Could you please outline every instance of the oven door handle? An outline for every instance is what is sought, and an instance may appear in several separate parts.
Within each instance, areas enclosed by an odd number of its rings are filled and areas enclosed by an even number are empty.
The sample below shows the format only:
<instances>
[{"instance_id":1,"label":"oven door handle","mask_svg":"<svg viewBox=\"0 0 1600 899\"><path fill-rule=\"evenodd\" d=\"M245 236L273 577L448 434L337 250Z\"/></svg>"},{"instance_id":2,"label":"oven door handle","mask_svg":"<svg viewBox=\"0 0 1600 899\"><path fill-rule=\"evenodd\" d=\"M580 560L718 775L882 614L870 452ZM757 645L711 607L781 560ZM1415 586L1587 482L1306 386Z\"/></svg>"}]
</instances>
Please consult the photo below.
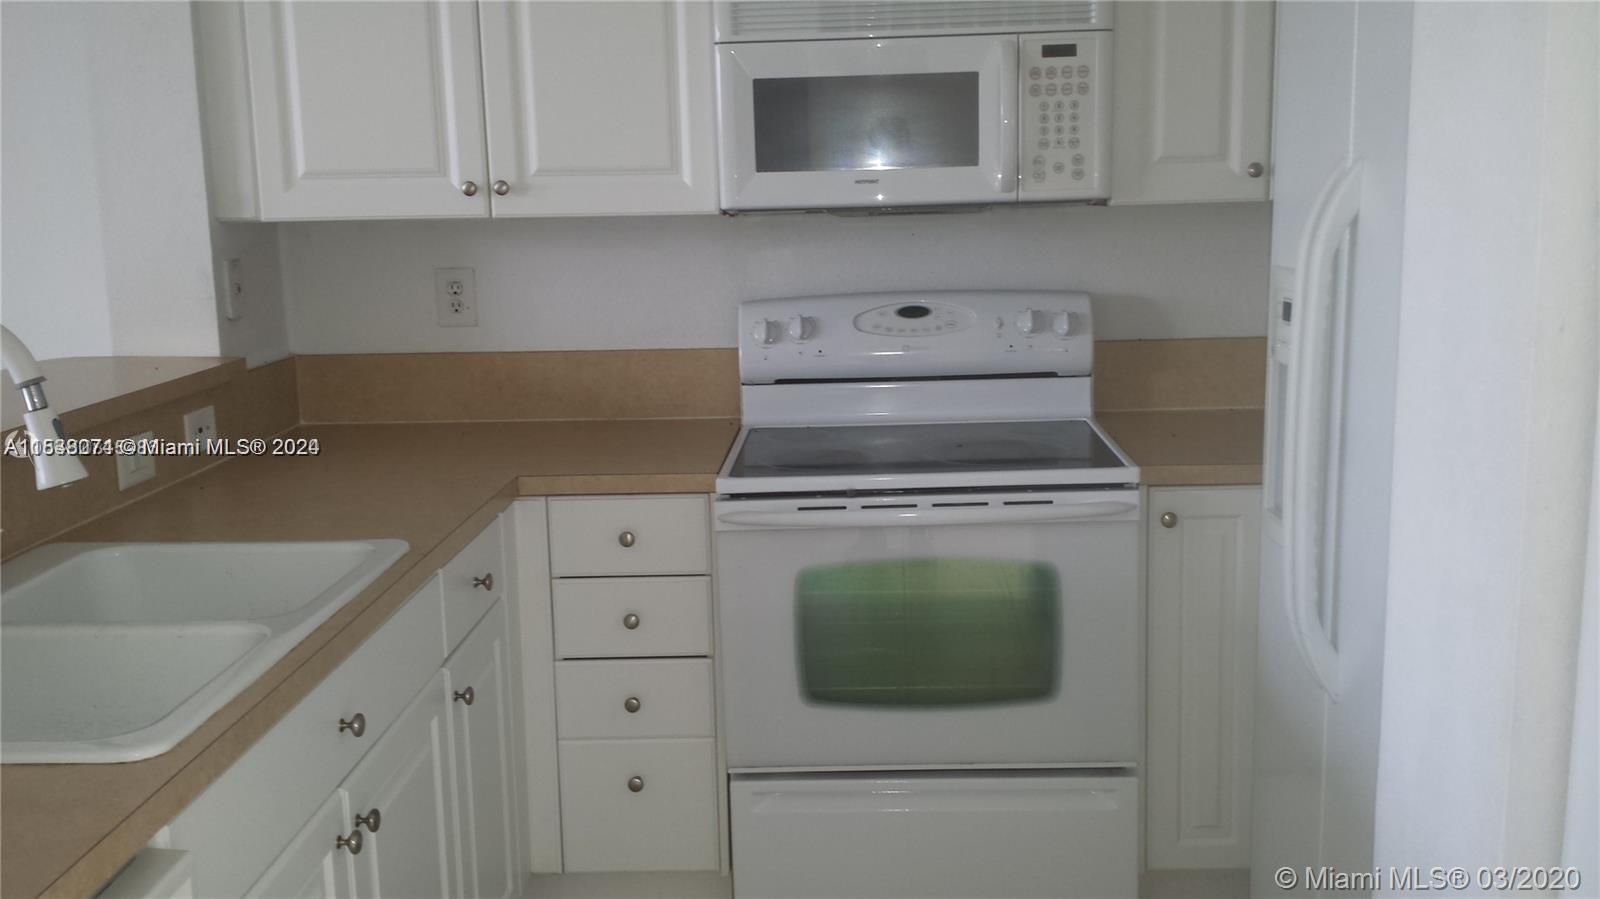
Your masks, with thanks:
<instances>
[{"instance_id":1,"label":"oven door handle","mask_svg":"<svg viewBox=\"0 0 1600 899\"><path fill-rule=\"evenodd\" d=\"M1137 503L1125 501L1092 501L1080 503L1013 507L826 510L804 511L733 511L717 515L718 522L736 526L782 528L829 528L1063 522L1117 517L1121 519L1137 509Z\"/></svg>"}]
</instances>

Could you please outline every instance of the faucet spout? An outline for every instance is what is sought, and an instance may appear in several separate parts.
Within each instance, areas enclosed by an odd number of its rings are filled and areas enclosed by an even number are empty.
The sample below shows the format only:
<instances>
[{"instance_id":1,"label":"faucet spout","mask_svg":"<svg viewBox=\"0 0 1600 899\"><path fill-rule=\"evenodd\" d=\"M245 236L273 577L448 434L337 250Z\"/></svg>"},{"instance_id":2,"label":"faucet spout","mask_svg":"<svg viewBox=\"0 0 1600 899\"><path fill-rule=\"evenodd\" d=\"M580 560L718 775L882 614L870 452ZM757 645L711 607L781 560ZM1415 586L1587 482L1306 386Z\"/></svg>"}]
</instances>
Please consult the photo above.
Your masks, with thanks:
<instances>
[{"instance_id":1,"label":"faucet spout","mask_svg":"<svg viewBox=\"0 0 1600 899\"><path fill-rule=\"evenodd\" d=\"M0 363L22 394L25 406L24 423L29 439L30 453L36 475L36 489L43 490L68 484L86 478L88 473L75 455L67 454L61 442L65 439L65 433L59 418L51 411L43 387L45 379L32 352L10 329L0 325Z\"/></svg>"}]
</instances>

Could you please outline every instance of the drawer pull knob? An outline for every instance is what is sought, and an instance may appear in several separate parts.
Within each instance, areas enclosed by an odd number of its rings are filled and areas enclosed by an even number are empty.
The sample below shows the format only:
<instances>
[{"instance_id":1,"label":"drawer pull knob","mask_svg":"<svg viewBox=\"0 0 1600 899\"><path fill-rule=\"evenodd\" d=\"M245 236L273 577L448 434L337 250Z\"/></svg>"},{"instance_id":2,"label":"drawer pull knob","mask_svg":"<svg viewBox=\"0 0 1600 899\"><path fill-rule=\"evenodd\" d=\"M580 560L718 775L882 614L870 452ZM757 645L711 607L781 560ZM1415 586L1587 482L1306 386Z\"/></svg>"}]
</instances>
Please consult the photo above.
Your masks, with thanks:
<instances>
[{"instance_id":1,"label":"drawer pull knob","mask_svg":"<svg viewBox=\"0 0 1600 899\"><path fill-rule=\"evenodd\" d=\"M475 691L473 687L469 686L462 690L453 692L453 700L461 702L470 707L475 701Z\"/></svg>"},{"instance_id":2,"label":"drawer pull knob","mask_svg":"<svg viewBox=\"0 0 1600 899\"><path fill-rule=\"evenodd\" d=\"M341 835L336 837L336 848L347 849L352 855L356 855L361 852L363 841L362 834L359 829L353 829L348 836Z\"/></svg>"},{"instance_id":3,"label":"drawer pull knob","mask_svg":"<svg viewBox=\"0 0 1600 899\"><path fill-rule=\"evenodd\" d=\"M644 787L644 781L642 777L636 775L629 778L627 782L628 789L632 792L637 793L641 792Z\"/></svg>"},{"instance_id":4,"label":"drawer pull knob","mask_svg":"<svg viewBox=\"0 0 1600 899\"><path fill-rule=\"evenodd\" d=\"M357 713L348 719L340 718L338 728L340 732L348 731L353 736L358 738L364 735L366 728L366 720L363 713Z\"/></svg>"},{"instance_id":5,"label":"drawer pull knob","mask_svg":"<svg viewBox=\"0 0 1600 899\"><path fill-rule=\"evenodd\" d=\"M1252 162L1246 168L1246 173L1249 178L1260 178L1264 173L1264 166L1259 162Z\"/></svg>"},{"instance_id":6,"label":"drawer pull knob","mask_svg":"<svg viewBox=\"0 0 1600 899\"><path fill-rule=\"evenodd\" d=\"M498 196L506 196L511 190L509 183L503 180L496 180L492 185L493 192Z\"/></svg>"},{"instance_id":7,"label":"drawer pull knob","mask_svg":"<svg viewBox=\"0 0 1600 899\"><path fill-rule=\"evenodd\" d=\"M634 546L636 542L636 537L634 533L630 531L624 531L619 535L618 540L619 544L625 548L630 548Z\"/></svg>"},{"instance_id":8,"label":"drawer pull knob","mask_svg":"<svg viewBox=\"0 0 1600 899\"><path fill-rule=\"evenodd\" d=\"M1177 516L1171 512L1166 512L1161 515L1159 520L1162 526L1169 529L1174 527L1177 523Z\"/></svg>"},{"instance_id":9,"label":"drawer pull knob","mask_svg":"<svg viewBox=\"0 0 1600 899\"><path fill-rule=\"evenodd\" d=\"M461 186L461 192L468 197L474 197L478 192L478 185L472 181L466 181Z\"/></svg>"},{"instance_id":10,"label":"drawer pull knob","mask_svg":"<svg viewBox=\"0 0 1600 899\"><path fill-rule=\"evenodd\" d=\"M366 815L356 814L354 817L354 823L357 829L357 836L360 827L364 826L371 832L376 833L380 829L381 821L381 815L379 809L373 808Z\"/></svg>"},{"instance_id":11,"label":"drawer pull knob","mask_svg":"<svg viewBox=\"0 0 1600 899\"><path fill-rule=\"evenodd\" d=\"M472 577L472 581L473 587L480 587L488 591L492 591L494 587L494 578L492 572L489 572L480 577L476 576Z\"/></svg>"},{"instance_id":12,"label":"drawer pull knob","mask_svg":"<svg viewBox=\"0 0 1600 899\"><path fill-rule=\"evenodd\" d=\"M626 629L631 630L637 629L640 625L641 621L639 615L635 613L627 613L623 618L623 624Z\"/></svg>"},{"instance_id":13,"label":"drawer pull knob","mask_svg":"<svg viewBox=\"0 0 1600 899\"><path fill-rule=\"evenodd\" d=\"M624 705L625 711L631 714L639 711L641 707L641 701L636 697L630 697L625 700Z\"/></svg>"}]
</instances>

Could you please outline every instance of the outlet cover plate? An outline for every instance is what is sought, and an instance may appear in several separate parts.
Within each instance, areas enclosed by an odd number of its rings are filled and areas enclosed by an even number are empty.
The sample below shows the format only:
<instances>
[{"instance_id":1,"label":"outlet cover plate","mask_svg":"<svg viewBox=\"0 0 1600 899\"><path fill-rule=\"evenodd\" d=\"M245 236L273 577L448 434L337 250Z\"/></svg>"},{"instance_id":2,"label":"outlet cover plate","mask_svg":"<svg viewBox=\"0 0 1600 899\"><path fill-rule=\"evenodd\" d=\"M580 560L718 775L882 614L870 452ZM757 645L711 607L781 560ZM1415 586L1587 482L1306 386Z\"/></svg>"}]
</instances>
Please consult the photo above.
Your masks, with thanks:
<instances>
[{"instance_id":1,"label":"outlet cover plate","mask_svg":"<svg viewBox=\"0 0 1600 899\"><path fill-rule=\"evenodd\" d=\"M218 438L216 422L215 407L209 405L190 411L184 415L183 422L185 441L192 443L200 443Z\"/></svg>"},{"instance_id":2,"label":"outlet cover plate","mask_svg":"<svg viewBox=\"0 0 1600 899\"><path fill-rule=\"evenodd\" d=\"M478 309L474 268L436 268L434 272L437 319L440 327L476 327L478 323Z\"/></svg>"},{"instance_id":3,"label":"outlet cover plate","mask_svg":"<svg viewBox=\"0 0 1600 899\"><path fill-rule=\"evenodd\" d=\"M154 478L155 474L155 461L153 456L117 453L115 457L119 492ZM148 431L133 436L132 439L138 441L153 441L154 437L153 432Z\"/></svg>"}]
</instances>

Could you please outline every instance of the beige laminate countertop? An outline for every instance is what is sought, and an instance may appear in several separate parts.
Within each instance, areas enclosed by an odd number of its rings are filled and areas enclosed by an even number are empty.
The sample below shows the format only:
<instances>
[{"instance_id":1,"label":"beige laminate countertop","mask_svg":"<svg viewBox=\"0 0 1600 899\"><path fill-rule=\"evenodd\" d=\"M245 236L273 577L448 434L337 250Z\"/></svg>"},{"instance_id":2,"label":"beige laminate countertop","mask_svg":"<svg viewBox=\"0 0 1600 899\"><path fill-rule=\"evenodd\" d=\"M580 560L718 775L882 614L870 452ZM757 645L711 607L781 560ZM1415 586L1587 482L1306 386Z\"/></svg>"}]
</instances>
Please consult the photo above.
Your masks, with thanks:
<instances>
[{"instance_id":1,"label":"beige laminate countertop","mask_svg":"<svg viewBox=\"0 0 1600 899\"><path fill-rule=\"evenodd\" d=\"M1261 485L1262 467L1264 414L1261 409L1232 409L1228 410L1178 410L1103 412L1094 417L1140 468L1142 483L1151 486Z\"/></svg>"},{"instance_id":2,"label":"beige laminate countertop","mask_svg":"<svg viewBox=\"0 0 1600 899\"><path fill-rule=\"evenodd\" d=\"M60 536L61 541L235 541L400 538L411 546L404 557L176 748L156 758L121 765L0 765L0 883L5 897L89 897L346 657L516 497L568 494L709 492L739 423L725 419L309 425L291 433L320 441L318 456L237 458ZM1098 419L1139 466L1149 485L1260 483L1262 416L1260 410L1104 413Z\"/></svg>"},{"instance_id":3,"label":"beige laminate countertop","mask_svg":"<svg viewBox=\"0 0 1600 899\"><path fill-rule=\"evenodd\" d=\"M0 765L0 886L5 897L90 896L344 659L519 494L712 492L716 471L738 428L732 419L303 426L291 434L319 440L321 453L313 457L239 457L64 534L62 541L246 541L398 538L409 542L409 552L253 684L171 751L154 758L126 764Z\"/></svg>"}]
</instances>

